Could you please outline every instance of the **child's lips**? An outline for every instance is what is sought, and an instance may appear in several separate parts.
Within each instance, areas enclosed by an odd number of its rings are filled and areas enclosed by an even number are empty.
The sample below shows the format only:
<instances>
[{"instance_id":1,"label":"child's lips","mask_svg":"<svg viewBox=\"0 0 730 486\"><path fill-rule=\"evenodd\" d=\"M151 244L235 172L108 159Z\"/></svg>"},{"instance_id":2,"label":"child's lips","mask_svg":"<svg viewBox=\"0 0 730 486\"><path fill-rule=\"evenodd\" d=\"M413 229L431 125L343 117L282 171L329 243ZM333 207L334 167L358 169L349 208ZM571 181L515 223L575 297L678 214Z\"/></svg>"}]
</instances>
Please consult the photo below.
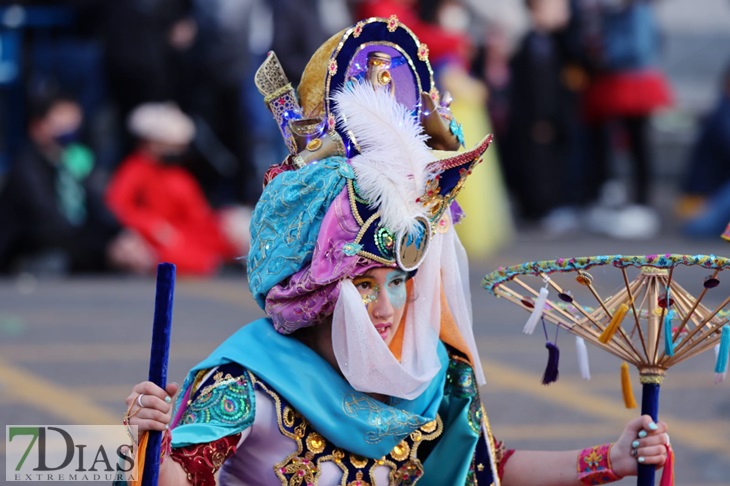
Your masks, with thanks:
<instances>
[{"instance_id":1,"label":"child's lips","mask_svg":"<svg viewBox=\"0 0 730 486\"><path fill-rule=\"evenodd\" d=\"M390 327L391 327L391 323L387 322L389 323L384 323L376 324L375 327L378 333L380 334L381 338L386 339L388 335Z\"/></svg>"}]
</instances>

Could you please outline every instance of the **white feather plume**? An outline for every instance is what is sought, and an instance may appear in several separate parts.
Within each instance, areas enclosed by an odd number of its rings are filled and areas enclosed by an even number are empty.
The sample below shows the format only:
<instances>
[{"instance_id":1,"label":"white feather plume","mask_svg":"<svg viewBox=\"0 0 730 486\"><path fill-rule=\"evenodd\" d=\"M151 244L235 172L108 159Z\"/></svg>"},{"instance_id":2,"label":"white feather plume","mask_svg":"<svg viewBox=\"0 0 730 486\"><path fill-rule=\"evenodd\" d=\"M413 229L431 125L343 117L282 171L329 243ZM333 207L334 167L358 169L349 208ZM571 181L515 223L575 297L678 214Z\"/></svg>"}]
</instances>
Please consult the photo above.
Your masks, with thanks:
<instances>
[{"instance_id":1,"label":"white feather plume","mask_svg":"<svg viewBox=\"0 0 730 486\"><path fill-rule=\"evenodd\" d=\"M416 228L415 216L425 216L425 207L416 200L425 193L426 183L432 175L427 172L427 165L437 159L425 143L428 137L424 134L418 121L408 108L401 104L385 89L376 89L368 82L347 85L333 95L338 123L352 134L360 147L361 153L351 159L351 163L356 175L357 184L360 194L371 203L371 207L379 211L383 225L397 234L403 231L410 232Z\"/></svg>"}]
</instances>

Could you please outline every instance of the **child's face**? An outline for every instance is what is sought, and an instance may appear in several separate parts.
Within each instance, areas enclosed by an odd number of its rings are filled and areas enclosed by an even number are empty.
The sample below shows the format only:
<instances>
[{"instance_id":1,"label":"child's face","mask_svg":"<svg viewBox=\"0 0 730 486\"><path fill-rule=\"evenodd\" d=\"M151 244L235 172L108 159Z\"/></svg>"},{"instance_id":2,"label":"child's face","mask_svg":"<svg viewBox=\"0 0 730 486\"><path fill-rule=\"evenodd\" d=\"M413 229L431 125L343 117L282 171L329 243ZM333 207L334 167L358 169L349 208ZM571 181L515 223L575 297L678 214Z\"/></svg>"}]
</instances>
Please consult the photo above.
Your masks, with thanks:
<instances>
[{"instance_id":1,"label":"child's face","mask_svg":"<svg viewBox=\"0 0 730 486\"><path fill-rule=\"evenodd\" d=\"M406 286L407 274L401 270L387 267L377 267L353 279L353 283L360 293L365 304L372 323L386 344L390 344L401 323L407 300L407 293Z\"/></svg>"},{"instance_id":2,"label":"child's face","mask_svg":"<svg viewBox=\"0 0 730 486\"><path fill-rule=\"evenodd\" d=\"M83 116L80 108L77 104L70 101L60 101L54 105L42 119L36 121L32 129L32 136L36 143L43 145L48 145L53 143L65 135L76 133L79 129L83 120Z\"/></svg>"},{"instance_id":3,"label":"child's face","mask_svg":"<svg viewBox=\"0 0 730 486\"><path fill-rule=\"evenodd\" d=\"M565 27L569 19L570 14L567 0L533 0L531 11L531 16L536 29L549 32L555 31Z\"/></svg>"}]
</instances>

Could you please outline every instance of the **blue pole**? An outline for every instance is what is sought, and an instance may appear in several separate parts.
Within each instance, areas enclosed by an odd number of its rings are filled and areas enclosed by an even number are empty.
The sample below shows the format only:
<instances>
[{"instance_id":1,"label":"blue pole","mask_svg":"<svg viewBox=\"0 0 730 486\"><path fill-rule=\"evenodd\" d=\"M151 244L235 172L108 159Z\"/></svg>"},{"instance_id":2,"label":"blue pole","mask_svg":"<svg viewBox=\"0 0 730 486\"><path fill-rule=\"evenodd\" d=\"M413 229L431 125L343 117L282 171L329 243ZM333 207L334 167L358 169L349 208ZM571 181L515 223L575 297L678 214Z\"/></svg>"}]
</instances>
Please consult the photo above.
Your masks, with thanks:
<instances>
[{"instance_id":1,"label":"blue pole","mask_svg":"<svg viewBox=\"0 0 730 486\"><path fill-rule=\"evenodd\" d=\"M642 396L642 404L641 411L642 415L650 415L656 423L658 420L658 414L659 398L660 384L656 383L643 383ZM639 464L638 471L637 486L654 486L655 482L655 466Z\"/></svg>"},{"instance_id":2,"label":"blue pole","mask_svg":"<svg viewBox=\"0 0 730 486\"><path fill-rule=\"evenodd\" d=\"M149 373L149 380L164 389L167 383L167 377L172 317L175 276L175 265L168 263L160 263L158 267L154 316ZM145 463L142 481L142 486L157 486L159 474L159 462L162 434L158 431L150 431L145 457Z\"/></svg>"}]
</instances>

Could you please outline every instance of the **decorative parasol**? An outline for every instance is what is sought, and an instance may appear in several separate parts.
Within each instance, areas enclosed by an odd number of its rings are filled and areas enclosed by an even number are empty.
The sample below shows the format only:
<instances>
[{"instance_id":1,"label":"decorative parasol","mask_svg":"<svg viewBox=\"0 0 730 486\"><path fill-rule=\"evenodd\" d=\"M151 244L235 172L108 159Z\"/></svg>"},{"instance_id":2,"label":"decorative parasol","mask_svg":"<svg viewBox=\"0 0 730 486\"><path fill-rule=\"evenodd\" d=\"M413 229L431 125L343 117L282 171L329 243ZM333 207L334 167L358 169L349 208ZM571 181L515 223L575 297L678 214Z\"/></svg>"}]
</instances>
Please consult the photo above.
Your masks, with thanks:
<instances>
[{"instance_id":1,"label":"decorative parasol","mask_svg":"<svg viewBox=\"0 0 730 486\"><path fill-rule=\"evenodd\" d=\"M510 267L502 267L484 277L483 287L495 296L504 298L532 313L523 331L531 333L539 321L547 321L578 336L578 341L585 340L633 365L638 369L642 386L642 413L658 419L659 391L668 368L714 347L717 353L716 382L723 381L727 370L730 329L727 313L722 310L730 303L730 296L725 292L719 305L708 306L705 301L717 296L708 297L720 283L720 272L730 269L730 259L710 255L690 255L664 254L641 256L598 256L530 262ZM594 272L613 268L619 269L622 284L613 295L601 296L594 284ZM637 485L642 486L654 485L654 467L640 464ZM678 272L680 266L697 267L704 275L692 281L688 271ZM684 275L681 282L696 287L699 293L696 298L677 282L679 273ZM628 367L624 364L624 391L629 388ZM548 342L552 360L557 353ZM543 382L555 381L547 377L548 370ZM608 280L609 271L600 274ZM551 374L557 375L557 365Z\"/></svg>"}]
</instances>

